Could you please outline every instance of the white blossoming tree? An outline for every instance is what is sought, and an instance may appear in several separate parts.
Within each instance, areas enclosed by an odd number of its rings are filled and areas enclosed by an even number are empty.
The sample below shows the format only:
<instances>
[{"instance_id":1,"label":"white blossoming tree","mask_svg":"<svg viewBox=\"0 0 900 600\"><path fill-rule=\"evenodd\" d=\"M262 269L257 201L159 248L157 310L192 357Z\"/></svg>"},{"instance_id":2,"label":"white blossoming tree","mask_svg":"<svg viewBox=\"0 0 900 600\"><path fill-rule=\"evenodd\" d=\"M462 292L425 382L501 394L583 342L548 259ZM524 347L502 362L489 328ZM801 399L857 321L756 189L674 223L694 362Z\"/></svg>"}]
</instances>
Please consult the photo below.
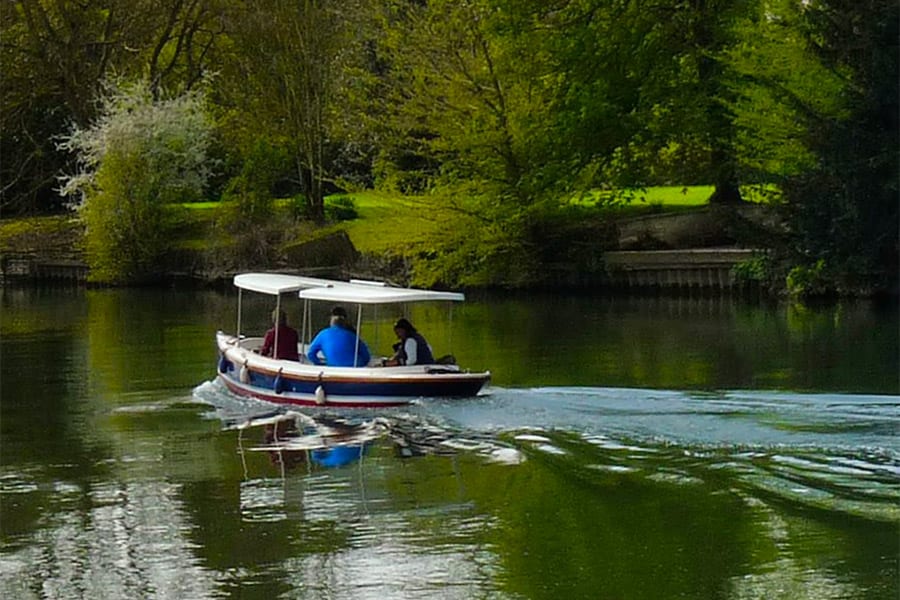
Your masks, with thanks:
<instances>
[{"instance_id":1,"label":"white blossoming tree","mask_svg":"<svg viewBox=\"0 0 900 600\"><path fill-rule=\"evenodd\" d=\"M103 99L99 118L88 128L76 128L61 141L60 148L76 153L80 172L62 178L62 193L71 198L86 226L85 251L93 281L108 283L126 283L140 281L159 275L171 240L170 231L178 212L172 210L175 204L200 199L210 173L207 151L212 135L212 125L205 111L202 94L193 92L169 99L155 99L145 82L110 89Z\"/></svg>"}]
</instances>

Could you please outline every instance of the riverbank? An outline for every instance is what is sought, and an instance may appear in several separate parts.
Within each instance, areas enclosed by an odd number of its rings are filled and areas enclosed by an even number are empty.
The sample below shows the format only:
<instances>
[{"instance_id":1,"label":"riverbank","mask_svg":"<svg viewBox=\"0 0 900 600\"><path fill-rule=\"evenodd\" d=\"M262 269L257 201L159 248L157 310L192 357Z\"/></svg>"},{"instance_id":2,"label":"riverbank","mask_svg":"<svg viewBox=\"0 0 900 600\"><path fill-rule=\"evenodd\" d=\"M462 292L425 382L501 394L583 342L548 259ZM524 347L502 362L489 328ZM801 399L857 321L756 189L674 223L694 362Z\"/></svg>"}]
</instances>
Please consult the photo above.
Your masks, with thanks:
<instances>
[{"instance_id":1,"label":"riverbank","mask_svg":"<svg viewBox=\"0 0 900 600\"><path fill-rule=\"evenodd\" d=\"M728 210L708 207L621 218L598 217L594 219L567 222L545 232L541 280L524 287L606 288L683 290L688 289L734 290L750 283L736 276L735 267L766 253L765 248L746 244L747 232L753 228L773 228L769 212L757 204ZM391 241L371 234L388 216L369 213L369 217L343 224L324 234L285 246L278 262L240 270L282 270L333 275L346 271L357 276L406 281L417 258L403 252L402 238ZM82 248L83 228L71 215L0 222L0 281L51 281L87 284L89 273ZM209 268L208 250L181 248L162 280L191 280L207 284L230 279L235 271ZM421 231L435 227L431 220Z\"/></svg>"}]
</instances>

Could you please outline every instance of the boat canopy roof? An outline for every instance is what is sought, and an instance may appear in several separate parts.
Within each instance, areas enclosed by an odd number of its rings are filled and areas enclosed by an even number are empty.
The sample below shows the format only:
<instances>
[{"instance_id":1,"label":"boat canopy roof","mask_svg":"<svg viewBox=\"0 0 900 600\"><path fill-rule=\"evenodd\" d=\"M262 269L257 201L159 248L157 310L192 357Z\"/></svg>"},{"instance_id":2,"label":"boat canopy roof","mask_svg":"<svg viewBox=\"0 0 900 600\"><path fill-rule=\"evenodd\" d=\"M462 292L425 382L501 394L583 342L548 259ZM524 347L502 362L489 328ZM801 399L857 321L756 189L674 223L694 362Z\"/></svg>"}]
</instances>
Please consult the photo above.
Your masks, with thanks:
<instances>
[{"instance_id":1,"label":"boat canopy roof","mask_svg":"<svg viewBox=\"0 0 900 600\"><path fill-rule=\"evenodd\" d=\"M362 304L381 304L428 301L463 301L465 297L463 293L438 291L409 288L391 287L381 282L359 280L341 281L273 273L246 273L234 276L234 285L239 288L272 295L291 292L298 292L299 297L303 299Z\"/></svg>"},{"instance_id":2,"label":"boat canopy roof","mask_svg":"<svg viewBox=\"0 0 900 600\"><path fill-rule=\"evenodd\" d=\"M340 284L330 287L316 287L304 289L299 292L299 297L304 299L363 304L381 304L428 301L464 301L464 295L460 293L432 291L409 288L385 287L378 287L362 284Z\"/></svg>"},{"instance_id":3,"label":"boat canopy roof","mask_svg":"<svg viewBox=\"0 0 900 600\"><path fill-rule=\"evenodd\" d=\"M274 295L298 291L305 288L326 285L330 282L323 279L276 273L243 273L235 276L233 282L236 287L265 294Z\"/></svg>"}]
</instances>

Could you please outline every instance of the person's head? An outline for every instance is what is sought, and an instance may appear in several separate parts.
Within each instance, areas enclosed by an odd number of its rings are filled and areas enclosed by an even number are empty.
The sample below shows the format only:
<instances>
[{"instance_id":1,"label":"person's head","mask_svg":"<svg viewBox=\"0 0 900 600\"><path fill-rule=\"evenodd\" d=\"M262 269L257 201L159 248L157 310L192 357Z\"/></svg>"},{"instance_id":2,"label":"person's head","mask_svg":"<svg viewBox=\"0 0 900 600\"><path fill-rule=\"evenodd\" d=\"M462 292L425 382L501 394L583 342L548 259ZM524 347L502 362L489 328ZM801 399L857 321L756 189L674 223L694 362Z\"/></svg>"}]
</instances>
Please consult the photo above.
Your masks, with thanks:
<instances>
[{"instance_id":1,"label":"person's head","mask_svg":"<svg viewBox=\"0 0 900 600\"><path fill-rule=\"evenodd\" d=\"M350 324L346 310L341 306L334 306L331 312L330 325L336 325L344 328L352 332L355 332L355 328Z\"/></svg>"},{"instance_id":2,"label":"person's head","mask_svg":"<svg viewBox=\"0 0 900 600\"><path fill-rule=\"evenodd\" d=\"M408 320L404 318L400 318L395 322L394 327L394 331L398 338L404 339L409 336L416 332L416 330L413 326Z\"/></svg>"},{"instance_id":3,"label":"person's head","mask_svg":"<svg viewBox=\"0 0 900 600\"><path fill-rule=\"evenodd\" d=\"M285 312L278 309L273 310L271 317L273 324L280 325L286 325L287 321Z\"/></svg>"}]
</instances>

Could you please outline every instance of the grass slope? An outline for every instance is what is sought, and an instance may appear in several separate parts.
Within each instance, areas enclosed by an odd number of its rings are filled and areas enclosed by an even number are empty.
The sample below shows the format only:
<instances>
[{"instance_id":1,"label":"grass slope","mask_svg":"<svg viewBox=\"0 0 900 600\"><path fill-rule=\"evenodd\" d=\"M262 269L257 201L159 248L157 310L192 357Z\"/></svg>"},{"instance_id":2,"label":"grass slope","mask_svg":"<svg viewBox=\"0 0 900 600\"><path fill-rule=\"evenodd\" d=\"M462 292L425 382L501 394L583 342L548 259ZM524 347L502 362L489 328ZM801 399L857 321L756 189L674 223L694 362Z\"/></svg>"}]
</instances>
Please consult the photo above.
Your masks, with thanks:
<instances>
[{"instance_id":1,"label":"grass slope","mask_svg":"<svg viewBox=\"0 0 900 600\"><path fill-rule=\"evenodd\" d=\"M340 223L335 226L344 229L358 250L364 253L381 254L407 254L427 243L455 221L452 210L429 197L406 197L371 191L342 194L351 197L359 215L357 219ZM70 215L0 220L0 252L47 253L80 255L78 248L82 231L76 220ZM627 217L665 211L691 210L705 206L713 190L712 186L668 186L635 190L623 196L628 200L610 206L597 203L603 199L601 191L569 203L584 207L598 206L597 217ZM198 230L204 230L203 223L211 222L219 205L216 201L182 205L187 209L184 235L190 239L179 240L178 245L203 246L207 241L198 236ZM747 189L744 196L752 201L760 201L760 196Z\"/></svg>"}]
</instances>

